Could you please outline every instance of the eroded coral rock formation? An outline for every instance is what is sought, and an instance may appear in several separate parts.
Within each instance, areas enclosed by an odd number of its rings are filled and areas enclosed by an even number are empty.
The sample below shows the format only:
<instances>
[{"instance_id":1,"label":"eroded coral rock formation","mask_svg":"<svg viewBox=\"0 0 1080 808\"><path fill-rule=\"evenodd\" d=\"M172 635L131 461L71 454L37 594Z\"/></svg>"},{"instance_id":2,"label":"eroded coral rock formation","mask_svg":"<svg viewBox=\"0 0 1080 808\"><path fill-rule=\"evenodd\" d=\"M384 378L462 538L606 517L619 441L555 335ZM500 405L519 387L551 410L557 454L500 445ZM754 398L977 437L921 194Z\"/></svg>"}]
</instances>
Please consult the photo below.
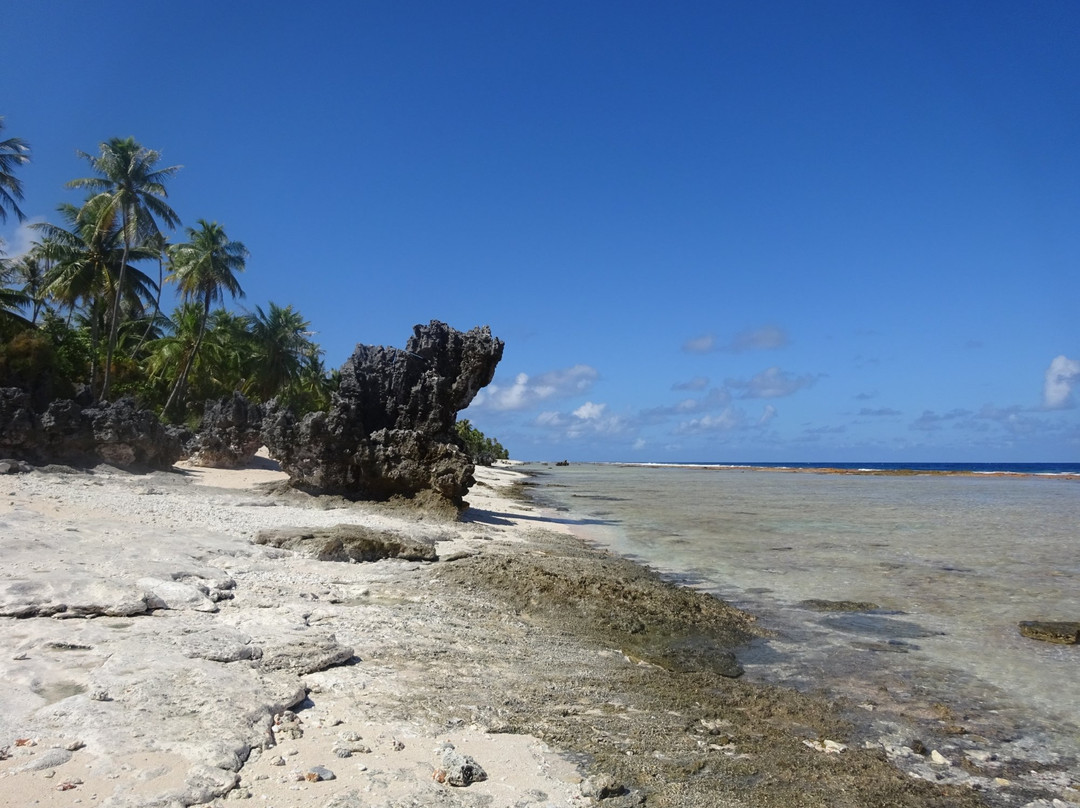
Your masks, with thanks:
<instances>
[{"instance_id":1,"label":"eroded coral rock formation","mask_svg":"<svg viewBox=\"0 0 1080 808\"><path fill-rule=\"evenodd\" d=\"M35 411L30 396L18 388L1 388L0 393L0 454L37 463L68 463L76 465L104 463L125 468L169 468L183 453L181 441L151 413L138 408L133 399L127 398L86 407L71 399L54 400L43 413Z\"/></svg>"},{"instance_id":2,"label":"eroded coral rock formation","mask_svg":"<svg viewBox=\"0 0 1080 808\"><path fill-rule=\"evenodd\" d=\"M269 406L264 418L263 441L298 488L316 493L330 493L356 499L384 500L399 496L462 509L466 492L473 483L473 465L458 444L454 432L455 418L492 379L504 347L485 325L463 333L435 320L426 326L416 326L405 348L359 345L341 369L341 383L329 411L310 414L299 420L286 408Z\"/></svg>"},{"instance_id":3,"label":"eroded coral rock formation","mask_svg":"<svg viewBox=\"0 0 1080 808\"><path fill-rule=\"evenodd\" d=\"M391 557L414 561L438 561L438 556L435 545L393 532L360 525L342 524L333 527L304 529L290 527L259 531L254 540L255 544L305 552L318 560L333 561L371 562Z\"/></svg>"},{"instance_id":4,"label":"eroded coral rock formation","mask_svg":"<svg viewBox=\"0 0 1080 808\"><path fill-rule=\"evenodd\" d=\"M261 433L263 417L262 407L236 392L231 397L212 402L208 402L196 437L192 443L190 460L196 465L215 468L239 468L251 462L262 443Z\"/></svg>"}]
</instances>

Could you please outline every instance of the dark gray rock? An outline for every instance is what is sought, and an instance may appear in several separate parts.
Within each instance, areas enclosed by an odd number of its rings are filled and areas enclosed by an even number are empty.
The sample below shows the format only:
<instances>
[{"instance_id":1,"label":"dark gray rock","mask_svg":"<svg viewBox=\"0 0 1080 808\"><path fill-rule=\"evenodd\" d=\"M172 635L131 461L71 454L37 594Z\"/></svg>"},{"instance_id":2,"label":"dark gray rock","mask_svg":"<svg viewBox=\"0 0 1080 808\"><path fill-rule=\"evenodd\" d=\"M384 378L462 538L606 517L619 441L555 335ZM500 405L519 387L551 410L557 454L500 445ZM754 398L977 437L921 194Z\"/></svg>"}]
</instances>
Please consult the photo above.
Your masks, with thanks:
<instances>
[{"instance_id":1,"label":"dark gray rock","mask_svg":"<svg viewBox=\"0 0 1080 808\"><path fill-rule=\"evenodd\" d=\"M34 444L37 426L29 395L18 388L0 388L0 447L16 452Z\"/></svg>"},{"instance_id":2,"label":"dark gray rock","mask_svg":"<svg viewBox=\"0 0 1080 808\"><path fill-rule=\"evenodd\" d=\"M263 411L261 406L248 400L237 391L231 397L207 403L197 435L191 443L190 459L196 465L215 468L239 468L251 462L262 443L261 433L263 417Z\"/></svg>"},{"instance_id":3,"label":"dark gray rock","mask_svg":"<svg viewBox=\"0 0 1080 808\"><path fill-rule=\"evenodd\" d=\"M341 369L341 383L329 410L298 419L289 409L272 404L264 414L262 439L296 488L314 493L338 494L353 499L387 500L396 497L446 503L458 510L464 508L464 496L473 482L473 465L458 443L454 428L456 416L493 377L504 347L485 326L463 333L435 320L426 326L417 326L405 349L360 345Z\"/></svg>"},{"instance_id":4,"label":"dark gray rock","mask_svg":"<svg viewBox=\"0 0 1080 808\"><path fill-rule=\"evenodd\" d=\"M0 452L35 463L61 462L76 465L94 465L102 462L125 468L168 468L181 456L183 449L178 439L149 411L139 409L131 398L84 407L72 399L55 400L40 414L35 411L27 394L15 388L0 389Z\"/></svg>"},{"instance_id":5,"label":"dark gray rock","mask_svg":"<svg viewBox=\"0 0 1080 808\"><path fill-rule=\"evenodd\" d=\"M344 524L327 528L315 529L281 528L259 531L253 543L303 552L319 560L369 562L389 558L399 558L412 561L438 561L438 556L434 545L388 531L384 531L360 525Z\"/></svg>"}]
</instances>

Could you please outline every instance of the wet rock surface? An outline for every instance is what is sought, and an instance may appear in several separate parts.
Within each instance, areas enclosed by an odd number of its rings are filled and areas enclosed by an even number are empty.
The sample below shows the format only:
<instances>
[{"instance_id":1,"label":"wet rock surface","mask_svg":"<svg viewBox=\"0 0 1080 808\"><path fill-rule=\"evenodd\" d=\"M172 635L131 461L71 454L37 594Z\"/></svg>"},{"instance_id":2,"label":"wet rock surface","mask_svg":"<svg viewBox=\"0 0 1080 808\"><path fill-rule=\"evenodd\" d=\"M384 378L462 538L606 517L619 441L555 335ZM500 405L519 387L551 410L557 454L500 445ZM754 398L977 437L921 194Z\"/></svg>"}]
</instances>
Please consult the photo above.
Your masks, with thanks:
<instances>
[{"instance_id":1,"label":"wet rock surface","mask_svg":"<svg viewBox=\"0 0 1080 808\"><path fill-rule=\"evenodd\" d=\"M861 601L810 599L798 603L801 607L815 611L828 612L855 612L874 611L880 609L879 605L871 602Z\"/></svg>"},{"instance_id":2,"label":"wet rock surface","mask_svg":"<svg viewBox=\"0 0 1080 808\"><path fill-rule=\"evenodd\" d=\"M707 595L684 589L628 562L586 549L572 539L537 535L534 552L496 553L429 569L430 587L441 603L459 603L468 611L453 645L434 664L460 667L455 686L435 695L455 713L494 732L531 731L558 747L587 755L591 761L586 790L602 805L697 806L738 805L769 806L984 806L978 793L966 787L942 788L914 778L890 765L880 748L865 749L853 742L854 726L834 702L782 688L746 683L725 673L726 656L763 633L750 616ZM501 650L502 661L469 660L456 645L474 648L480 634L497 623L516 640ZM693 664L685 664L674 650L687 638L708 638L712 644L694 643ZM826 738L845 749L843 755L825 754L803 742ZM476 665L499 665L499 688L473 673ZM708 657L718 654L725 662L709 664ZM454 707L451 696L472 708Z\"/></svg>"},{"instance_id":3,"label":"wet rock surface","mask_svg":"<svg viewBox=\"0 0 1080 808\"><path fill-rule=\"evenodd\" d=\"M1075 644L1080 643L1080 621L1021 621L1019 625L1019 630L1022 635L1031 639L1058 644Z\"/></svg>"},{"instance_id":4,"label":"wet rock surface","mask_svg":"<svg viewBox=\"0 0 1080 808\"><path fill-rule=\"evenodd\" d=\"M64 463L83 466L104 463L127 469L167 469L182 456L183 447L178 437L149 411L139 409L131 398L85 406L73 400L55 400L41 413L35 410L28 394L16 388L2 388L0 392L0 454L35 463Z\"/></svg>"},{"instance_id":5,"label":"wet rock surface","mask_svg":"<svg viewBox=\"0 0 1080 808\"><path fill-rule=\"evenodd\" d=\"M338 525L322 529L278 528L260 531L253 540L258 544L303 552L321 561L358 562L371 562L389 558L397 558L414 561L438 561L438 554L433 544L386 530L382 530L359 525Z\"/></svg>"},{"instance_id":6,"label":"wet rock surface","mask_svg":"<svg viewBox=\"0 0 1080 808\"><path fill-rule=\"evenodd\" d=\"M312 492L336 494L355 499L428 498L460 510L473 479L473 467L454 436L455 413L467 407L481 388L491 382L504 345L485 326L463 333L435 320L426 326L416 326L405 348L359 345L341 369L341 382L329 411L310 414L299 420L287 409L269 406L264 422L263 440L296 487Z\"/></svg>"},{"instance_id":7,"label":"wet rock surface","mask_svg":"<svg viewBox=\"0 0 1080 808\"><path fill-rule=\"evenodd\" d=\"M680 672L710 671L726 677L738 677L742 672L733 651L761 634L752 616L706 594L673 585L656 574L627 560L565 547L566 555L556 554L510 556L494 554L458 562L445 576L466 586L481 580L496 589L516 614L557 615L563 629L617 643L628 657Z\"/></svg>"}]
</instances>

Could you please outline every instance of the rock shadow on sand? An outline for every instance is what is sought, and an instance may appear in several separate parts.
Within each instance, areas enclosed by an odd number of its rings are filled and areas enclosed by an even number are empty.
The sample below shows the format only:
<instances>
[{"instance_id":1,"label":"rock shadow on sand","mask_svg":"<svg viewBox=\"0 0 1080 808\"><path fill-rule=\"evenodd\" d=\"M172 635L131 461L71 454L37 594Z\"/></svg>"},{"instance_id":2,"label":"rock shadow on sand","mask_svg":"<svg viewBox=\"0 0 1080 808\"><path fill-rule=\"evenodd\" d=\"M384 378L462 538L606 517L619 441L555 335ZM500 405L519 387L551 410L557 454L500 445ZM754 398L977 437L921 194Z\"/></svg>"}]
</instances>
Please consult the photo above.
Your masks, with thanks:
<instances>
[{"instance_id":1,"label":"rock shadow on sand","mask_svg":"<svg viewBox=\"0 0 1080 808\"><path fill-rule=\"evenodd\" d=\"M510 526L527 521L535 522L539 524L573 526L608 526L617 524L615 520L593 519L575 519L540 516L522 513L513 513L470 508L460 518L460 522L500 526Z\"/></svg>"}]
</instances>

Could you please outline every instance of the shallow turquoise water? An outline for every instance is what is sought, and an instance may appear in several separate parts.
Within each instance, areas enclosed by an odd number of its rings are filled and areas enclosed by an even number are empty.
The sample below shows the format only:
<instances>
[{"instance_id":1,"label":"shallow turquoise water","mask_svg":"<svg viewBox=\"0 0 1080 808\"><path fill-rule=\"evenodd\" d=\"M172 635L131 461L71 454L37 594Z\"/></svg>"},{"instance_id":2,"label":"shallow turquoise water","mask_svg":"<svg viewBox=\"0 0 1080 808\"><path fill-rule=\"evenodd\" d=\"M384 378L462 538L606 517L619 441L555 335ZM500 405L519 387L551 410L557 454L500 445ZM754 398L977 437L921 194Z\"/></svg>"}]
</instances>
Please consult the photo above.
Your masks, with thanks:
<instances>
[{"instance_id":1,"label":"shallow turquoise water","mask_svg":"<svg viewBox=\"0 0 1080 808\"><path fill-rule=\"evenodd\" d=\"M869 699L885 685L999 720L1004 735L1010 725L1067 755L1080 752L1080 646L1056 646L1022 638L1016 623L1029 619L1080 620L1080 481L1046 477L868 476L673 467L636 467L584 464L561 468L536 466L539 500L551 506L586 539L693 583L757 614L779 636L740 654L750 677L808 688L824 685L846 695ZM870 601L882 607L869 614L823 614L798 606L806 599Z\"/></svg>"}]
</instances>

